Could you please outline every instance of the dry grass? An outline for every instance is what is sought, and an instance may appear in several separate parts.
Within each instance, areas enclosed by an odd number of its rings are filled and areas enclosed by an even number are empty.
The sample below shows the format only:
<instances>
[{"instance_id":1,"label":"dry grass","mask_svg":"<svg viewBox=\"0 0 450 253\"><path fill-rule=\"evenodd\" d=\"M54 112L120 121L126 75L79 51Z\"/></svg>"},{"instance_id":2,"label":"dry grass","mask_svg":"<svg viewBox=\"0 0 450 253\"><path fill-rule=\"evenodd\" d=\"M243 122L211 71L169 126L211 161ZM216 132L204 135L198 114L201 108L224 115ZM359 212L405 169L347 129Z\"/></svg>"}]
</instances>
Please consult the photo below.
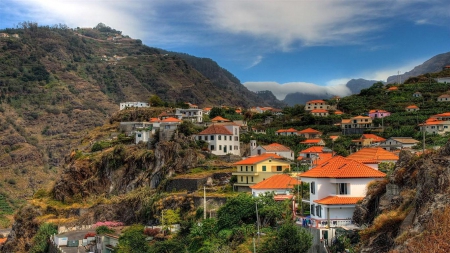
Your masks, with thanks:
<instances>
[{"instance_id":1,"label":"dry grass","mask_svg":"<svg viewBox=\"0 0 450 253\"><path fill-rule=\"evenodd\" d=\"M383 180L374 180L368 183L367 187L367 191L366 195L377 196L379 196L380 195L386 191L386 185L389 183L388 179L384 178Z\"/></svg>"},{"instance_id":2,"label":"dry grass","mask_svg":"<svg viewBox=\"0 0 450 253\"><path fill-rule=\"evenodd\" d=\"M388 232L398 228L398 227L405 218L408 212L394 210L384 213L380 214L379 216L374 219L373 224L369 227L365 229L360 232L361 239L364 241L368 241L369 240L371 236L375 235L377 233L381 233L385 231Z\"/></svg>"}]
</instances>

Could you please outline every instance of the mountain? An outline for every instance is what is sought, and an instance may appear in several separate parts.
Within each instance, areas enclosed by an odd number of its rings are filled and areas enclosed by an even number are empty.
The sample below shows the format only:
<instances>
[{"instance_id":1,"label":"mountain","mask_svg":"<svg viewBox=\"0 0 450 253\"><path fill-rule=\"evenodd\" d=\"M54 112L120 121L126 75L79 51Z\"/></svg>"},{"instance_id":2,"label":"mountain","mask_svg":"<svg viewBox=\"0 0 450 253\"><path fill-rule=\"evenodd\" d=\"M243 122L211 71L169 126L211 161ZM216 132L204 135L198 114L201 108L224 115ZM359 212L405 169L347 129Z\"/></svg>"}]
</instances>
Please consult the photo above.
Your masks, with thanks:
<instances>
[{"instance_id":1,"label":"mountain","mask_svg":"<svg viewBox=\"0 0 450 253\"><path fill-rule=\"evenodd\" d=\"M387 83L398 83L398 82L402 83L410 77L418 76L423 74L437 72L442 71L444 66L450 65L450 52L440 54L433 57L426 61L422 64L415 67L410 71L403 73L405 74L391 76L387 78Z\"/></svg>"},{"instance_id":2,"label":"mountain","mask_svg":"<svg viewBox=\"0 0 450 253\"><path fill-rule=\"evenodd\" d=\"M372 80L368 80L360 78L358 79L351 79L351 80L347 82L346 86L349 88L352 93L353 94L357 94L363 89L371 87L373 84L378 82L380 81Z\"/></svg>"}]
</instances>

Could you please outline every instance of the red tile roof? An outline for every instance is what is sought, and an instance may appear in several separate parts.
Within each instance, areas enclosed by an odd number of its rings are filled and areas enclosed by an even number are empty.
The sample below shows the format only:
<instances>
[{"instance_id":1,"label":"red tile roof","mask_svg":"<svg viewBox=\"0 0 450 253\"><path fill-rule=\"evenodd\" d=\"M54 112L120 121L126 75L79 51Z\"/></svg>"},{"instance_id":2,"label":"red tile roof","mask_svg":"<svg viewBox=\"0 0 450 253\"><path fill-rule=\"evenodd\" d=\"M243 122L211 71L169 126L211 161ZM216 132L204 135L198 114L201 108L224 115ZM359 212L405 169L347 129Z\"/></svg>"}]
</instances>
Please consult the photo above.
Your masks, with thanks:
<instances>
[{"instance_id":1,"label":"red tile roof","mask_svg":"<svg viewBox=\"0 0 450 253\"><path fill-rule=\"evenodd\" d=\"M269 159L280 159L284 158L280 156L272 153L264 153L264 154L256 156L249 157L243 160L234 163L234 165L246 165L255 164L263 161Z\"/></svg>"},{"instance_id":2,"label":"red tile roof","mask_svg":"<svg viewBox=\"0 0 450 253\"><path fill-rule=\"evenodd\" d=\"M317 134L322 132L319 131L311 128L310 128L305 129L297 132L300 134L307 133Z\"/></svg>"},{"instance_id":3,"label":"red tile roof","mask_svg":"<svg viewBox=\"0 0 450 253\"><path fill-rule=\"evenodd\" d=\"M198 134L199 135L212 135L216 134L227 135L233 135L225 126L221 125L219 125L213 124Z\"/></svg>"},{"instance_id":4,"label":"red tile roof","mask_svg":"<svg viewBox=\"0 0 450 253\"><path fill-rule=\"evenodd\" d=\"M292 151L289 148L283 145L277 143L273 143L269 145L262 146L266 151L271 152L283 152Z\"/></svg>"},{"instance_id":5,"label":"red tile roof","mask_svg":"<svg viewBox=\"0 0 450 253\"><path fill-rule=\"evenodd\" d=\"M387 89L390 91L398 90L398 87L394 86L391 87Z\"/></svg>"},{"instance_id":6,"label":"red tile roof","mask_svg":"<svg viewBox=\"0 0 450 253\"><path fill-rule=\"evenodd\" d=\"M157 116L160 117L168 116L167 112L164 111L162 112Z\"/></svg>"},{"instance_id":7,"label":"red tile roof","mask_svg":"<svg viewBox=\"0 0 450 253\"><path fill-rule=\"evenodd\" d=\"M388 112L384 110L380 110L374 109L376 110L370 110L369 113L388 113Z\"/></svg>"},{"instance_id":8,"label":"red tile roof","mask_svg":"<svg viewBox=\"0 0 450 253\"><path fill-rule=\"evenodd\" d=\"M296 185L300 184L300 181L288 175L284 174L279 174L281 175L274 175L254 185L250 186L251 189L293 189L295 184Z\"/></svg>"},{"instance_id":9,"label":"red tile roof","mask_svg":"<svg viewBox=\"0 0 450 253\"><path fill-rule=\"evenodd\" d=\"M274 195L274 200L277 201L283 201L287 199L290 200L294 198L296 196L294 195L283 195L277 194L279 195Z\"/></svg>"},{"instance_id":10,"label":"red tile roof","mask_svg":"<svg viewBox=\"0 0 450 253\"><path fill-rule=\"evenodd\" d=\"M160 121L163 122L167 122L165 123L176 122L180 122L182 121L178 119L173 117L169 117L165 119Z\"/></svg>"},{"instance_id":11,"label":"red tile roof","mask_svg":"<svg viewBox=\"0 0 450 253\"><path fill-rule=\"evenodd\" d=\"M220 116L216 116L215 118L211 119L212 122L219 121L229 122L230 120L224 118Z\"/></svg>"},{"instance_id":12,"label":"red tile roof","mask_svg":"<svg viewBox=\"0 0 450 253\"><path fill-rule=\"evenodd\" d=\"M387 175L364 164L351 159L345 158L341 156L336 156L310 170L300 174L301 177L316 178L382 178Z\"/></svg>"},{"instance_id":13,"label":"red tile roof","mask_svg":"<svg viewBox=\"0 0 450 253\"><path fill-rule=\"evenodd\" d=\"M363 197L347 197L333 196L329 196L322 199L313 201L319 204L326 205L348 205L355 204L363 199Z\"/></svg>"},{"instance_id":14,"label":"red tile roof","mask_svg":"<svg viewBox=\"0 0 450 253\"><path fill-rule=\"evenodd\" d=\"M315 109L310 112L312 113L328 113L328 110L322 109Z\"/></svg>"},{"instance_id":15,"label":"red tile roof","mask_svg":"<svg viewBox=\"0 0 450 253\"><path fill-rule=\"evenodd\" d=\"M378 136L374 134L362 134L362 139L372 139L373 142L382 142L386 140L385 138Z\"/></svg>"},{"instance_id":16,"label":"red tile roof","mask_svg":"<svg viewBox=\"0 0 450 253\"><path fill-rule=\"evenodd\" d=\"M391 160L395 161L399 159L399 157L391 152L379 147L376 147L372 148L364 148L346 157L350 159L358 161L377 160L375 161Z\"/></svg>"},{"instance_id":17,"label":"red tile roof","mask_svg":"<svg viewBox=\"0 0 450 253\"><path fill-rule=\"evenodd\" d=\"M333 113L336 115L341 115L344 113L342 111L338 110L337 110Z\"/></svg>"},{"instance_id":18,"label":"red tile roof","mask_svg":"<svg viewBox=\"0 0 450 253\"><path fill-rule=\"evenodd\" d=\"M448 94L444 94L438 97L439 98L450 98L450 95Z\"/></svg>"},{"instance_id":19,"label":"red tile roof","mask_svg":"<svg viewBox=\"0 0 450 253\"><path fill-rule=\"evenodd\" d=\"M4 244L7 240L7 238L0 238L0 245Z\"/></svg>"},{"instance_id":20,"label":"red tile roof","mask_svg":"<svg viewBox=\"0 0 450 253\"><path fill-rule=\"evenodd\" d=\"M303 144L317 144L321 142L323 140L319 138L320 139L308 139L299 143Z\"/></svg>"},{"instance_id":21,"label":"red tile roof","mask_svg":"<svg viewBox=\"0 0 450 253\"><path fill-rule=\"evenodd\" d=\"M158 118L150 118L150 123L154 123L162 121Z\"/></svg>"},{"instance_id":22,"label":"red tile roof","mask_svg":"<svg viewBox=\"0 0 450 253\"><path fill-rule=\"evenodd\" d=\"M288 128L290 129L281 129L276 131L276 133L289 132L297 132L297 130L292 128Z\"/></svg>"},{"instance_id":23,"label":"red tile roof","mask_svg":"<svg viewBox=\"0 0 450 253\"><path fill-rule=\"evenodd\" d=\"M325 147L322 146L312 146L308 148L301 151L300 153L321 153L323 152L323 148Z\"/></svg>"},{"instance_id":24,"label":"red tile roof","mask_svg":"<svg viewBox=\"0 0 450 253\"><path fill-rule=\"evenodd\" d=\"M310 100L312 101L308 101L307 104L312 103L325 103L325 101L323 100Z\"/></svg>"},{"instance_id":25,"label":"red tile roof","mask_svg":"<svg viewBox=\"0 0 450 253\"><path fill-rule=\"evenodd\" d=\"M415 105L409 105L411 106L407 106L406 109L419 109L419 107Z\"/></svg>"}]
</instances>

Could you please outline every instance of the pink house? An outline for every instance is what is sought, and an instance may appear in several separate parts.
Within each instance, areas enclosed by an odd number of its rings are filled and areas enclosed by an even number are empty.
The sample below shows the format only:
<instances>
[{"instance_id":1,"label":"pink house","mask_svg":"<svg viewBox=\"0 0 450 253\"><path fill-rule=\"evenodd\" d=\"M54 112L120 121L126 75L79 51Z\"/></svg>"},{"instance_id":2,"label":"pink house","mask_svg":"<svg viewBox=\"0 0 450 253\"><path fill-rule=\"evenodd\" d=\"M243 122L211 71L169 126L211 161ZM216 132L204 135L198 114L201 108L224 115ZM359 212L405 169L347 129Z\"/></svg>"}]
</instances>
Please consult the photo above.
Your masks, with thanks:
<instances>
[{"instance_id":1,"label":"pink house","mask_svg":"<svg viewBox=\"0 0 450 253\"><path fill-rule=\"evenodd\" d=\"M391 113L387 111L383 110L370 110L368 116L373 119L376 118L383 118L389 116L390 116Z\"/></svg>"}]
</instances>

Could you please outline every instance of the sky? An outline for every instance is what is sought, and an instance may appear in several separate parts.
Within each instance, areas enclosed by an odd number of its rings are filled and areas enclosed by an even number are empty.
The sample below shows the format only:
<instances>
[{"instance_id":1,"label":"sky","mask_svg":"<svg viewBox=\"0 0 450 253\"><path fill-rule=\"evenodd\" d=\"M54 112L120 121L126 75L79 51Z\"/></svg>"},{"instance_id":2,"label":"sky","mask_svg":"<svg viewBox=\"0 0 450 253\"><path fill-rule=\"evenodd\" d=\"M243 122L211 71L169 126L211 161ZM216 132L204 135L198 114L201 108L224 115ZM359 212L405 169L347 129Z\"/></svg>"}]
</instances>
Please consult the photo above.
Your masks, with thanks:
<instances>
[{"instance_id":1,"label":"sky","mask_svg":"<svg viewBox=\"0 0 450 253\"><path fill-rule=\"evenodd\" d=\"M350 93L345 85L348 80L355 78L386 81L387 77L408 71L435 55L450 52L450 1L445 0L249 0L43 0L0 0L0 28L12 28L24 21L36 22L40 25L65 24L70 27L93 27L101 22L133 38L140 39L149 46L212 59L236 76L250 91L271 90L278 99L283 99L287 93L297 92L319 94L325 91L331 94L344 96Z\"/></svg>"}]
</instances>

